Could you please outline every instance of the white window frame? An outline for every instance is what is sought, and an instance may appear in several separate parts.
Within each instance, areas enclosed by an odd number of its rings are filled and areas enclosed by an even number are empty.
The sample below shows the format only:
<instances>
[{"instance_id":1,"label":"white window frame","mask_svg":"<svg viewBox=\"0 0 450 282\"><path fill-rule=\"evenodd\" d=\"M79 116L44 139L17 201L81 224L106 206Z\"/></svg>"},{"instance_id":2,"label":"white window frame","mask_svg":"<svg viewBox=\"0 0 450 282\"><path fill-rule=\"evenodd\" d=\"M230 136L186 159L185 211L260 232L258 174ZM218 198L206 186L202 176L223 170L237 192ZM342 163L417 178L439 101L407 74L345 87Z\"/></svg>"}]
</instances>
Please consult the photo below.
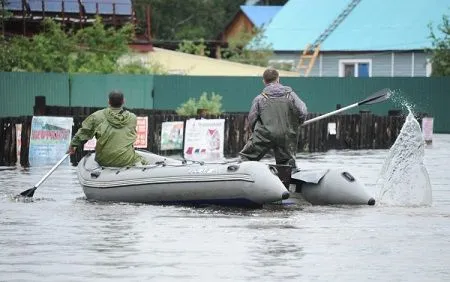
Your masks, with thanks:
<instances>
[{"instance_id":1,"label":"white window frame","mask_svg":"<svg viewBox=\"0 0 450 282\"><path fill-rule=\"evenodd\" d=\"M368 72L369 70L369 77L372 77L372 59L340 59L339 62L339 77L344 77L344 65L349 64L355 64L355 77L359 77L357 64L362 63L368 63L369 67Z\"/></svg>"}]
</instances>

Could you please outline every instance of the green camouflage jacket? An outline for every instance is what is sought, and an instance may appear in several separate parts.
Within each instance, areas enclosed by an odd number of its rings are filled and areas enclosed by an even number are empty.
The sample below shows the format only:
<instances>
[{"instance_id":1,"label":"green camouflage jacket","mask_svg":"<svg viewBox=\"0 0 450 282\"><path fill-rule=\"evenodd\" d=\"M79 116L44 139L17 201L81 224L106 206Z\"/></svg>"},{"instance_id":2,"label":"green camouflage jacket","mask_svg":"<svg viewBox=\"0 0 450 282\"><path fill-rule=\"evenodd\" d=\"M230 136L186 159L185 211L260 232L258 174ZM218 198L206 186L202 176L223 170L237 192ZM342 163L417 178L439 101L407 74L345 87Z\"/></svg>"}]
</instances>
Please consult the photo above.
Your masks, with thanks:
<instances>
[{"instance_id":1,"label":"green camouflage jacket","mask_svg":"<svg viewBox=\"0 0 450 282\"><path fill-rule=\"evenodd\" d=\"M133 145L137 137L136 132L137 119L135 114L120 108L115 108L109 107L104 109L97 111L89 116L83 121L82 126L77 132L73 138L70 145L76 147L80 147L88 140L95 136L97 140L95 149L96 155L95 159L101 166L118 167L131 166L140 163L144 164L146 163L142 157L135 152Z\"/></svg>"}]
</instances>

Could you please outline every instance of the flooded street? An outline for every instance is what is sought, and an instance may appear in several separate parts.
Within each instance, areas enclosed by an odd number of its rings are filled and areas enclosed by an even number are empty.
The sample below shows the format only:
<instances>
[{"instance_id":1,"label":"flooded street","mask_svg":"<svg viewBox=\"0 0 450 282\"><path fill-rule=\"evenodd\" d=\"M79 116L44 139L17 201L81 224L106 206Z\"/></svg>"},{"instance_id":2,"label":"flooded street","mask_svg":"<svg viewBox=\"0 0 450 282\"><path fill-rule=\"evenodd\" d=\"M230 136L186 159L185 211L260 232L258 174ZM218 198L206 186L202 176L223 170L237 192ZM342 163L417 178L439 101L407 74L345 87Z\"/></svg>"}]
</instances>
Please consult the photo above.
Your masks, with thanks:
<instances>
[{"instance_id":1,"label":"flooded street","mask_svg":"<svg viewBox=\"0 0 450 282\"><path fill-rule=\"evenodd\" d=\"M426 146L424 163L428 171L432 187L432 206L391 206L383 205L350 207L346 206L270 205L258 210L213 207L203 208L125 204L95 203L86 201L76 176L76 170L65 161L36 191L31 202L15 201L13 196L33 186L49 170L50 166L0 171L0 281L216 281L450 281L450 174L447 166L450 159L450 135L435 135L432 146ZM316 168L339 167L345 168L361 180L376 197L378 193L376 183L389 150L365 150L361 151L330 151L326 153L303 154L298 157L299 168Z\"/></svg>"}]
</instances>

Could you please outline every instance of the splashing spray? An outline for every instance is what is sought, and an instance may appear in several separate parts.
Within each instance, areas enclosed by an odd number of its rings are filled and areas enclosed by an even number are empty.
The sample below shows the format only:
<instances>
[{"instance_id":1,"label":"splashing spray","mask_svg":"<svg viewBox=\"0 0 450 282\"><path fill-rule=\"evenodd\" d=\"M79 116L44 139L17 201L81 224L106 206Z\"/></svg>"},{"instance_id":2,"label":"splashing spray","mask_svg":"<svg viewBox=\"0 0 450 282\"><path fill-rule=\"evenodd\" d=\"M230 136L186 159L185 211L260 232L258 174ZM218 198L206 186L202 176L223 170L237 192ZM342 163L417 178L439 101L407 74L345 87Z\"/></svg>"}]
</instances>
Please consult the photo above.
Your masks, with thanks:
<instances>
[{"instance_id":1,"label":"splashing spray","mask_svg":"<svg viewBox=\"0 0 450 282\"><path fill-rule=\"evenodd\" d=\"M425 152L425 143L419 123L415 118L411 109L413 107L406 102L401 103L407 108L409 113L402 128L383 165L377 184L379 191L378 202L382 205L405 206L424 206L431 205L432 201L432 191L429 176L423 161Z\"/></svg>"}]
</instances>

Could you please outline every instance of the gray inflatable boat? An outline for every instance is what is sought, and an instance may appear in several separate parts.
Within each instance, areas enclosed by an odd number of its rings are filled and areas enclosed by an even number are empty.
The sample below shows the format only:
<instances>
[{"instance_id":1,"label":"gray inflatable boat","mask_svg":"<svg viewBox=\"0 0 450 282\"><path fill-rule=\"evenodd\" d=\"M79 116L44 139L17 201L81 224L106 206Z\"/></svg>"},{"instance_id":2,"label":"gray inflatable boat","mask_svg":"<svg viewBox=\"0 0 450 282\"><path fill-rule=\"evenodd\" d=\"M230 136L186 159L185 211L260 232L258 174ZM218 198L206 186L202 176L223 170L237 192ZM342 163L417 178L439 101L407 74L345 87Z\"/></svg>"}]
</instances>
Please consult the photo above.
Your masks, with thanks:
<instances>
[{"instance_id":1,"label":"gray inflatable boat","mask_svg":"<svg viewBox=\"0 0 450 282\"><path fill-rule=\"evenodd\" d=\"M77 168L78 179L88 200L139 203L181 204L196 205L209 204L233 206L259 207L265 204L274 203L298 203L297 199L302 199L313 205L374 205L375 201L362 183L347 171L339 169L303 170L291 174L290 166L286 171L286 166L268 165L264 163L251 161L241 162L236 161L208 163L178 160L161 156L148 152L138 151L151 165L121 168L101 167L95 160L95 154L89 154L80 161Z\"/></svg>"},{"instance_id":2,"label":"gray inflatable boat","mask_svg":"<svg viewBox=\"0 0 450 282\"><path fill-rule=\"evenodd\" d=\"M190 204L194 205L209 204L237 206L247 206L258 207L264 204L283 200L289 198L289 193L273 169L263 163L251 161L247 162L227 162L209 163L186 161L163 157L152 153L139 151L150 163L150 165L123 168L101 167L95 161L95 154L86 155L79 163L77 167L77 173L79 181L88 200L140 203L181 204Z\"/></svg>"},{"instance_id":3,"label":"gray inflatable boat","mask_svg":"<svg viewBox=\"0 0 450 282\"><path fill-rule=\"evenodd\" d=\"M294 202L300 197L314 205L375 205L375 200L368 191L363 183L345 169L332 168L332 169L302 170L292 174L290 180L289 190L293 196L286 202Z\"/></svg>"}]
</instances>

